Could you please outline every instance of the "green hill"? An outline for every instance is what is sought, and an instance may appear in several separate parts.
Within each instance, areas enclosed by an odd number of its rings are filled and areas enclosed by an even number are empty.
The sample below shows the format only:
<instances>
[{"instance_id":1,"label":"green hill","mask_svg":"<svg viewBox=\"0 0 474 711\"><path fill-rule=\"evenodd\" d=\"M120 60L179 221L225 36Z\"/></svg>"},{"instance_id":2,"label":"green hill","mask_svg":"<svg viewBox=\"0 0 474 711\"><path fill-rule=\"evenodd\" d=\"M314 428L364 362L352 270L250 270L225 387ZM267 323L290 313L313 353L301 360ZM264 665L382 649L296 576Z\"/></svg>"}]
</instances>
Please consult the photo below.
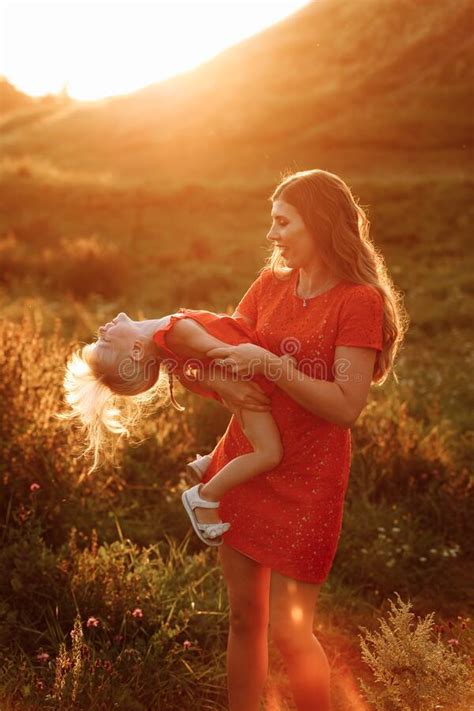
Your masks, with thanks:
<instances>
[{"instance_id":1,"label":"green hill","mask_svg":"<svg viewBox=\"0 0 474 711\"><path fill-rule=\"evenodd\" d=\"M462 175L466 169L472 144L472 61L473 51L471 0L443 0L425 4L414 0L320 0L309 5L263 32L236 45L195 70L125 96L99 102L75 103L20 127L11 121L3 130L3 151L8 155L46 158L61 169L112 174L118 182L168 186L188 183L237 184L244 180L258 183L275 181L282 167L301 168L316 166L357 175L438 174L441 162L444 174Z\"/></svg>"}]
</instances>

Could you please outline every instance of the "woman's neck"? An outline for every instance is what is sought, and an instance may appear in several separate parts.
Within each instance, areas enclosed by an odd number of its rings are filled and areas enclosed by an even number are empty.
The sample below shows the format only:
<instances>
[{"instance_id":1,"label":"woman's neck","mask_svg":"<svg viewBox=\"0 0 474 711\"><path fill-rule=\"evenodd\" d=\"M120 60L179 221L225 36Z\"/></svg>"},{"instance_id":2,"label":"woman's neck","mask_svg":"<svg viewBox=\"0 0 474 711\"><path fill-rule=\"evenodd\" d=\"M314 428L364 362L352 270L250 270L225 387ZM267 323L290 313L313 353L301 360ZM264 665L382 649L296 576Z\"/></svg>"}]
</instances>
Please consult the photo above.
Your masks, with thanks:
<instances>
[{"instance_id":1,"label":"woman's neck","mask_svg":"<svg viewBox=\"0 0 474 711\"><path fill-rule=\"evenodd\" d=\"M319 292L330 288L336 284L338 280L337 277L326 268L320 265L311 268L303 267L298 268L297 291L298 296L305 298L309 298Z\"/></svg>"}]
</instances>

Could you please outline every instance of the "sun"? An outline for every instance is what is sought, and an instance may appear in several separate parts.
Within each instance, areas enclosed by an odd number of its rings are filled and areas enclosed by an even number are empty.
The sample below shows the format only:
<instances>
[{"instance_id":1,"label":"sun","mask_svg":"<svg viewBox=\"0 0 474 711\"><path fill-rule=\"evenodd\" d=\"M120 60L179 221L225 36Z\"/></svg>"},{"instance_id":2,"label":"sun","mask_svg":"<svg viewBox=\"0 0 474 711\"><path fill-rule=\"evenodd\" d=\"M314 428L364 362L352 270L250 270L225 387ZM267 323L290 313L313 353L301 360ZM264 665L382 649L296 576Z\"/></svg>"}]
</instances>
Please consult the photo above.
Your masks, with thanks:
<instances>
[{"instance_id":1,"label":"sun","mask_svg":"<svg viewBox=\"0 0 474 711\"><path fill-rule=\"evenodd\" d=\"M66 89L70 96L79 100L93 100L130 92L188 70L211 58L224 49L284 18L306 4L308 0L264 1L259 2L219 0L207 3L181 0L125 3L84 0L80 2L29 2L0 0L0 72L19 89L33 96L56 93Z\"/></svg>"}]
</instances>

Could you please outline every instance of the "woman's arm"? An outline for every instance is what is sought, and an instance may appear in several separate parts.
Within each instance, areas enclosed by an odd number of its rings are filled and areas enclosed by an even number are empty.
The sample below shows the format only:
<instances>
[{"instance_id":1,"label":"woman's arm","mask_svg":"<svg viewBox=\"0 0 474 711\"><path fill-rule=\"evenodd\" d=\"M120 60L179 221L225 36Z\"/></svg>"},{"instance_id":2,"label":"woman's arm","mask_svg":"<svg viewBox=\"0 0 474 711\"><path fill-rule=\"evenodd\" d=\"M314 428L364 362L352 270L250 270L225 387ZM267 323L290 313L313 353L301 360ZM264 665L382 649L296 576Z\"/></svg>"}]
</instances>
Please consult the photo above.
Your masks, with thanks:
<instances>
[{"instance_id":1,"label":"woman's arm","mask_svg":"<svg viewBox=\"0 0 474 711\"><path fill-rule=\"evenodd\" d=\"M380 292L372 286L360 284L343 302L338 319L332 381L316 379L304 374L278 356L263 348L250 344L244 344L224 349L214 349L206 354L211 357L224 358L233 374L246 372L251 364L254 373L261 372L274 382L300 405L321 418L348 429L354 424L367 401L368 392L373 378L376 353L382 349L383 337L384 300Z\"/></svg>"},{"instance_id":2,"label":"woman's arm","mask_svg":"<svg viewBox=\"0 0 474 711\"><path fill-rule=\"evenodd\" d=\"M198 380L188 376L182 371L174 372L175 376L185 388L201 396L205 395L205 391L214 391L219 395L224 404L230 409L234 407L247 409L259 412L266 412L271 411L271 400L262 390L257 383L250 381L238 380L223 372L213 372L211 377L209 374L205 375L201 372Z\"/></svg>"},{"instance_id":3,"label":"woman's arm","mask_svg":"<svg viewBox=\"0 0 474 711\"><path fill-rule=\"evenodd\" d=\"M236 346L214 349L208 352L208 357L228 358L231 365L230 372L237 373L241 370L246 372L249 366L249 359L252 363L253 372L259 372L264 374L303 407L318 416L345 428L349 428L354 424L367 401L368 393L372 379L376 354L376 350L372 348L336 346L334 363L335 377L333 382L310 377L297 369L294 361L285 357L280 357L265 349L260 348L260 357L255 359L255 346L248 344L241 344Z\"/></svg>"},{"instance_id":4,"label":"woman's arm","mask_svg":"<svg viewBox=\"0 0 474 711\"><path fill-rule=\"evenodd\" d=\"M276 381L277 385L301 405L318 416L345 428L349 428L353 426L366 404L369 390L372 380L376 353L376 349L344 346L337 346L335 350L335 377L333 382L312 378L300 372L296 368L290 369L280 367L278 371L279 376ZM282 360L274 356L280 362Z\"/></svg>"}]
</instances>

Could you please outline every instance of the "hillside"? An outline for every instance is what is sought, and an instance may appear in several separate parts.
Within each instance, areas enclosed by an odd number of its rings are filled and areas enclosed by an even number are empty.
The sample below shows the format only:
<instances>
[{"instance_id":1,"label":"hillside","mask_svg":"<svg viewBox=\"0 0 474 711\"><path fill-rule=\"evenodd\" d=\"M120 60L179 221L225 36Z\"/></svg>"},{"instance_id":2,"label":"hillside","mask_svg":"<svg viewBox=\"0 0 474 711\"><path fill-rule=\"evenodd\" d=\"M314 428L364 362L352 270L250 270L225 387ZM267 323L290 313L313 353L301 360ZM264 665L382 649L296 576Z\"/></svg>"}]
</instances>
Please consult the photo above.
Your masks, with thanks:
<instances>
[{"instance_id":1,"label":"hillside","mask_svg":"<svg viewBox=\"0 0 474 711\"><path fill-rule=\"evenodd\" d=\"M437 173L441 161L445 172L464 173L472 143L472 61L474 42L472 32L472 5L470 0L444 0L434 3L420 3L416 0L358 0L322 0L313 2L285 20L235 46L195 70L129 95L99 102L73 104L18 130L14 122L3 128L3 151L14 156L26 154L47 159L62 169L109 173L126 182L159 184L217 181L233 184L250 175L255 180L275 179L283 166L304 168L313 165L363 175L371 164L378 173Z\"/></svg>"},{"instance_id":2,"label":"hillside","mask_svg":"<svg viewBox=\"0 0 474 711\"><path fill-rule=\"evenodd\" d=\"M21 109L28 108L35 104L35 100L17 89L9 82L4 77L0 76L0 113L3 119L8 113L17 111Z\"/></svg>"}]
</instances>

